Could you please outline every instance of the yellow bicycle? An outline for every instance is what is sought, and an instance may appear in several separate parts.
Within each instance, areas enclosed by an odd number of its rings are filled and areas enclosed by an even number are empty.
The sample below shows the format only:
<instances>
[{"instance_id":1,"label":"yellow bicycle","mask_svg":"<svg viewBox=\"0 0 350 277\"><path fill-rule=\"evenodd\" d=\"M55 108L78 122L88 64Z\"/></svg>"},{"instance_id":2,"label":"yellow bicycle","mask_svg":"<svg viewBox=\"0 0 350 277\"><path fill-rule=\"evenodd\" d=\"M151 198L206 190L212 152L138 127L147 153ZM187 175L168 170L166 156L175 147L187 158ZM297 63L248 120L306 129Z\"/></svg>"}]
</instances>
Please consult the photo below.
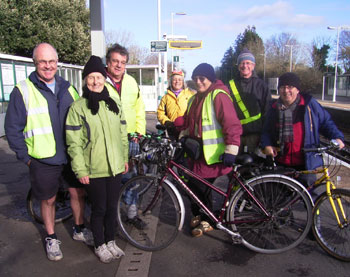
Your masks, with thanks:
<instances>
[{"instance_id":1,"label":"yellow bicycle","mask_svg":"<svg viewBox=\"0 0 350 277\"><path fill-rule=\"evenodd\" d=\"M322 174L309 189L312 190L321 185L326 185L326 191L319 195L315 201L312 217L312 230L316 239L319 244L327 253L336 258L345 261L350 261L350 191L342 188L337 188L331 177L336 175L342 166L340 161L338 161L332 156L327 154L327 150L333 150L338 149L338 143L335 141L331 141L330 145L324 147L309 149L304 149L305 152L315 152L323 157L324 163L323 167L313 170L298 171L297 174Z\"/></svg>"}]
</instances>

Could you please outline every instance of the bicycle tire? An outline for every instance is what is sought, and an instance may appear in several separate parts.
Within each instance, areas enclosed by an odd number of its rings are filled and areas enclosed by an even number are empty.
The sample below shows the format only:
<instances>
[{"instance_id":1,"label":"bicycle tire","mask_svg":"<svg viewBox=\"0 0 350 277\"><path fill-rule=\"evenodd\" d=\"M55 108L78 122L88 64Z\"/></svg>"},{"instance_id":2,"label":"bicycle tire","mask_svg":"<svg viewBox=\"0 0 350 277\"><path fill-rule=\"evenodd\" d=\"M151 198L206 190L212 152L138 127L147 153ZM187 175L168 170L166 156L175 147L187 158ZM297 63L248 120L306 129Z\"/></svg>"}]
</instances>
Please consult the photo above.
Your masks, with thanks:
<instances>
[{"instance_id":1,"label":"bicycle tire","mask_svg":"<svg viewBox=\"0 0 350 277\"><path fill-rule=\"evenodd\" d=\"M241 235L243 244L248 248L258 253L271 254L281 253L291 249L301 243L308 233L310 229L312 220L312 204L307 192L303 189L302 185L290 178L282 175L264 175L247 180L246 184L250 191L262 205L272 216L268 218L243 188L240 188L232 197L229 206L227 221L241 221L241 223L231 225L233 231L237 232Z\"/></svg>"},{"instance_id":2,"label":"bicycle tire","mask_svg":"<svg viewBox=\"0 0 350 277\"><path fill-rule=\"evenodd\" d=\"M168 185L164 182L160 187L157 177L153 176L138 176L131 179L124 184L121 189L118 201L117 215L117 219L120 230L124 236L133 246L146 251L157 251L165 248L173 242L178 234L180 223L180 206L176 196ZM138 229L132 225L127 215L130 203L126 199L126 195L127 191L133 191L134 195L138 195L136 205L138 209L138 217L147 225L142 229ZM138 194L142 191L142 195Z\"/></svg>"},{"instance_id":3,"label":"bicycle tire","mask_svg":"<svg viewBox=\"0 0 350 277\"><path fill-rule=\"evenodd\" d=\"M69 192L64 190L59 190L56 197L56 204L55 210L56 208L55 217L55 223L59 223L67 220L71 218L72 216L72 212L70 207L70 203ZM43 220L41 216L40 205L41 200L37 200L33 195L32 190L31 188L28 192L26 201L27 203L27 210L29 215L38 223L43 224Z\"/></svg>"},{"instance_id":4,"label":"bicycle tire","mask_svg":"<svg viewBox=\"0 0 350 277\"><path fill-rule=\"evenodd\" d=\"M345 222L339 209L337 209L340 220L344 225L344 228L340 228L338 224L330 203L326 192L322 193L317 199L313 211L313 222L312 229L316 240L323 250L324 250L330 255L340 260L350 262L350 223L349 219L350 215L350 191L345 189L336 189L331 191L333 199L339 198L342 204L345 214L347 217L347 222ZM337 203L334 204L338 207Z\"/></svg>"}]
</instances>

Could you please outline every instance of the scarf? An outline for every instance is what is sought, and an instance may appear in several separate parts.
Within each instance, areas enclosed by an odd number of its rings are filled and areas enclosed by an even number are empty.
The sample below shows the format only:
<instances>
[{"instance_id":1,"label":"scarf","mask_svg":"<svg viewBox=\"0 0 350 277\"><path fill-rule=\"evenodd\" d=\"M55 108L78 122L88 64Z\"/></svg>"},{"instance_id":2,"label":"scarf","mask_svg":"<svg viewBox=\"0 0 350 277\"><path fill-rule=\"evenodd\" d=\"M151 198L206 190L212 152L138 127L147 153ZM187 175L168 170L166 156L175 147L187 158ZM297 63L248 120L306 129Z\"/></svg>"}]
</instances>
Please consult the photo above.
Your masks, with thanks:
<instances>
[{"instance_id":1,"label":"scarf","mask_svg":"<svg viewBox=\"0 0 350 277\"><path fill-rule=\"evenodd\" d=\"M288 107L285 106L279 98L277 102L277 108L279 112L279 145L281 149L281 156L282 154L283 156L284 152L285 143L289 143L294 141L293 130L293 113L297 106L299 105L300 101L300 96L298 93L296 100Z\"/></svg>"},{"instance_id":2,"label":"scarf","mask_svg":"<svg viewBox=\"0 0 350 277\"><path fill-rule=\"evenodd\" d=\"M119 114L119 109L116 103L109 95L109 93L105 85L101 93L98 93L90 91L87 87L88 86L84 86L83 89L83 97L87 99L88 101L88 107L91 111L93 115L97 115L99 108L99 102L104 100L109 110L113 112L117 115Z\"/></svg>"}]
</instances>

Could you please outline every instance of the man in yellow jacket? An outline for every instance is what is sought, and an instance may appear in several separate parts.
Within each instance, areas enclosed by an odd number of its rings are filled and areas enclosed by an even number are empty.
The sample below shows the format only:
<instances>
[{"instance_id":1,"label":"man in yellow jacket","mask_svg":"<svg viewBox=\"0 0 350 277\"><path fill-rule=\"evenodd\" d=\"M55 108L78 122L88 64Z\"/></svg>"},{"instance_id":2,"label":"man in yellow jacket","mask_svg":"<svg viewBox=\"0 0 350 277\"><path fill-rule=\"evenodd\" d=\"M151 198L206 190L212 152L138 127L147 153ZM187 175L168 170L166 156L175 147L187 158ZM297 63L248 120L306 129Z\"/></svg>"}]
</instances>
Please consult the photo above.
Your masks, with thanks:
<instances>
[{"instance_id":1,"label":"man in yellow jacket","mask_svg":"<svg viewBox=\"0 0 350 277\"><path fill-rule=\"evenodd\" d=\"M125 72L126 65L129 59L129 54L126 48L116 43L109 48L106 55L107 69L107 76L106 85L110 95L116 95L120 98L127 125L127 130L128 134L137 133L142 134L146 134L146 124L145 107L139 87L135 79ZM135 203L131 199L131 202L126 204L130 205L128 215L131 223L136 227L140 229L144 227L145 223L140 220L137 216L137 209ZM129 157L139 154L139 146L138 141L134 140L129 142ZM129 168L129 173L123 175L122 183L126 182L135 172L135 169L130 163Z\"/></svg>"}]
</instances>

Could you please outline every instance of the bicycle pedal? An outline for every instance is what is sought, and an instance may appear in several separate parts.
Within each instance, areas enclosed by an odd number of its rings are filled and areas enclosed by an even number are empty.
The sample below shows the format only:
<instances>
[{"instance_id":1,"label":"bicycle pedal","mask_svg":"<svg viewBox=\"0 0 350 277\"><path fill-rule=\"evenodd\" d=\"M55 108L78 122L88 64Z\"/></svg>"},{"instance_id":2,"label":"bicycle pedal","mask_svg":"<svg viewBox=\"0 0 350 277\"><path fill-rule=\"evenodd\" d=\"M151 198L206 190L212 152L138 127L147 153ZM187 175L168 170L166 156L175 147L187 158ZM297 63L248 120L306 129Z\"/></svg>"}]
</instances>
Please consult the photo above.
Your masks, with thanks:
<instances>
[{"instance_id":1,"label":"bicycle pedal","mask_svg":"<svg viewBox=\"0 0 350 277\"><path fill-rule=\"evenodd\" d=\"M238 234L234 233L236 234L233 234L231 237L234 245L235 244L242 244L242 237Z\"/></svg>"}]
</instances>

